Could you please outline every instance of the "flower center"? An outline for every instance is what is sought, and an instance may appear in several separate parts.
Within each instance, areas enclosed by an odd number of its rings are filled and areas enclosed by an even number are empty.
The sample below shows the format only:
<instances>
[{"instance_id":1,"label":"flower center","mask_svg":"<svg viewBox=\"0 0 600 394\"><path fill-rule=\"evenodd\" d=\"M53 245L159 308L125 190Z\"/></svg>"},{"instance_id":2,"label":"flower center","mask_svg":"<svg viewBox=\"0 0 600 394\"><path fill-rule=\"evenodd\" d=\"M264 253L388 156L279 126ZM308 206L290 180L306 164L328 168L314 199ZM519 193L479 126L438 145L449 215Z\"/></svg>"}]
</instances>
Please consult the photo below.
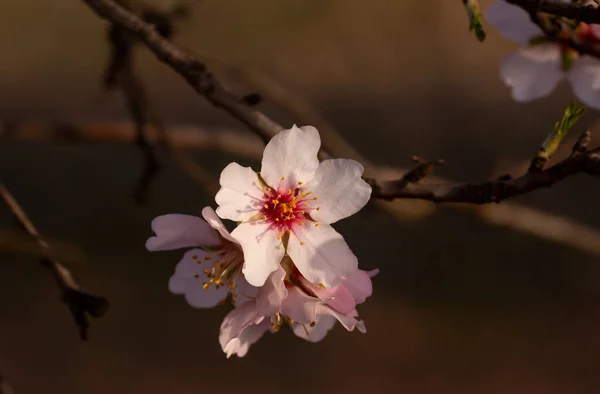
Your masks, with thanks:
<instances>
[{"instance_id":1,"label":"flower center","mask_svg":"<svg viewBox=\"0 0 600 394\"><path fill-rule=\"evenodd\" d=\"M312 191L302 191L300 188L284 190L278 190L268 187L264 192L262 204L260 211L263 220L271 224L272 227L279 231L278 240L286 232L293 232L296 225L304 225L307 220L310 220L307 215L314 210L319 210L319 207L312 206L318 197L312 195ZM299 181L299 185L303 184Z\"/></svg>"},{"instance_id":2,"label":"flower center","mask_svg":"<svg viewBox=\"0 0 600 394\"><path fill-rule=\"evenodd\" d=\"M235 300L238 296L236 289L236 282L237 276L241 270L243 262L243 255L237 246L225 243L221 249L213 254L204 257L203 259L197 256L192 256L199 266L207 262L208 268L203 269L203 274L205 280L202 284L202 288L207 291L212 285L217 289L228 286L228 291L223 301L231 295L232 304L235 304ZM194 276L197 280L203 275L195 274Z\"/></svg>"}]
</instances>

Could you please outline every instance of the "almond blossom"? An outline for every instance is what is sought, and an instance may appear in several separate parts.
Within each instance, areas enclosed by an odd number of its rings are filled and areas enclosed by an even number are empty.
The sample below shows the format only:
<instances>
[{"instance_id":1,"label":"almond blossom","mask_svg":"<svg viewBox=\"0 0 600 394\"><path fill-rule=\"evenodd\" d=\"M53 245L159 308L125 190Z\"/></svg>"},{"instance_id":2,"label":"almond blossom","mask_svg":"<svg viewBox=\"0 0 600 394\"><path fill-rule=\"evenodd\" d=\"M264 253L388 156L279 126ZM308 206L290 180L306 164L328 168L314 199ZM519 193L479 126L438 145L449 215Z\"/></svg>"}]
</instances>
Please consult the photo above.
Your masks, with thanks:
<instances>
[{"instance_id":1,"label":"almond blossom","mask_svg":"<svg viewBox=\"0 0 600 394\"><path fill-rule=\"evenodd\" d=\"M247 283L241 273L243 262L243 255L240 245L230 234L212 208L207 207L202 210L203 219L194 216L179 214L170 214L157 217L152 221L151 227L156 235L147 239L146 248L150 251L173 250L182 248L197 247L186 252L177 265L174 275L169 279L169 290L176 294L183 294L190 305L199 308L209 308L223 302L229 295L234 305L236 300L254 296L257 289Z\"/></svg>"},{"instance_id":2,"label":"almond blossom","mask_svg":"<svg viewBox=\"0 0 600 394\"><path fill-rule=\"evenodd\" d=\"M276 134L267 145L264 151L260 173L236 163L229 164L221 173L220 182L221 188L215 198L218 205L216 212L222 218L241 222L231 234L240 244L244 253L243 273L247 281L254 286L262 286L271 273L276 271L285 253L291 257L303 276L313 283L321 283L327 286L334 286L341 276L354 272L357 268L357 259L341 235L334 230L331 224L356 213L368 202L371 192L370 186L362 180L363 167L353 160L341 159L326 160L320 163L317 156L321 143L318 131L312 126L294 127Z\"/></svg>"},{"instance_id":3,"label":"almond blossom","mask_svg":"<svg viewBox=\"0 0 600 394\"><path fill-rule=\"evenodd\" d=\"M265 332L278 332L284 323L288 323L296 335L312 342L317 342L323 339L338 321L349 331L356 329L362 333L366 332L365 324L358 316L356 305L363 303L372 293L371 277L377 274L378 270L368 271L357 270L348 276L342 277L339 284L332 288L326 288L313 284L302 276L287 255L277 270L270 275L264 286L260 288L255 298L239 305L226 316L222 324L219 339L222 347L228 358L233 354L243 357L251 345L260 339Z\"/></svg>"},{"instance_id":4,"label":"almond blossom","mask_svg":"<svg viewBox=\"0 0 600 394\"><path fill-rule=\"evenodd\" d=\"M504 83L512 89L512 97L518 102L528 102L549 95L560 81L566 78L570 82L574 95L586 105L593 108L600 109L600 61L588 55L580 55L573 49L561 42L551 41L546 37L544 33L530 18L527 12L515 5L510 4L503 0L497 0L494 4L487 8L486 17L489 22L498 28L500 34L504 37L511 40L524 47L506 56L502 62L500 69L500 73ZM579 23L576 29L576 40L588 44L600 44L600 26ZM592 0L589 5L596 5Z\"/></svg>"}]
</instances>

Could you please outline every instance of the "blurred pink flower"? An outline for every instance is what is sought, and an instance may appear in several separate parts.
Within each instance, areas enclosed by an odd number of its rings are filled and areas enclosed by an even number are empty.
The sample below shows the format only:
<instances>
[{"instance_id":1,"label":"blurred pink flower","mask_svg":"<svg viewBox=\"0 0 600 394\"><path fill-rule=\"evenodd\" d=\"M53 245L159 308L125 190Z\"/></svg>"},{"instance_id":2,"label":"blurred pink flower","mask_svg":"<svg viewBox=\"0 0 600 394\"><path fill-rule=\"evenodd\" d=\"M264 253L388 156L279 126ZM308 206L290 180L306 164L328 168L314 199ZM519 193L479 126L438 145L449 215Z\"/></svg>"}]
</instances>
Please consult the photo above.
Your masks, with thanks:
<instances>
[{"instance_id":1,"label":"blurred pink flower","mask_svg":"<svg viewBox=\"0 0 600 394\"><path fill-rule=\"evenodd\" d=\"M565 78L569 81L576 97L589 107L600 109L600 61L587 55L580 55L574 50L562 42L550 41L543 32L530 18L527 12L515 5L510 4L503 0L498 0L486 9L486 19L498 29L502 36L513 41L524 47L506 56L502 62L500 69L500 73L504 83L512 89L512 97L518 102L528 102L549 95L555 88L558 83ZM600 26L580 23L576 30L576 39L582 43L595 44L600 43ZM596 6L595 1L590 1L585 4Z\"/></svg>"},{"instance_id":2,"label":"blurred pink flower","mask_svg":"<svg viewBox=\"0 0 600 394\"><path fill-rule=\"evenodd\" d=\"M246 297L253 297L256 293L257 289L247 283L241 273L243 262L243 254L240 246L230 234L212 208L207 207L202 210L203 219L193 216L178 214L170 214L157 217L152 221L152 229L156 235L147 239L146 248L150 251L157 251L193 247L199 247L186 252L176 267L175 272L169 281L169 290L176 294L183 294L190 305L197 308L211 308L224 301L230 295L233 303Z\"/></svg>"},{"instance_id":3,"label":"blurred pink flower","mask_svg":"<svg viewBox=\"0 0 600 394\"><path fill-rule=\"evenodd\" d=\"M371 187L362 180L363 167L353 160L339 159L326 160L320 163L317 156L321 143L318 131L312 126L293 127L274 136L264 150L260 175L250 168L232 162L222 171L220 179L221 188L215 198L218 205L216 212L222 218L241 222L231 235L242 245L245 261L243 272L247 281L254 286L262 286L270 275L278 269L281 260L286 252L294 261L301 273L311 282L332 286L338 282L340 277L356 270L358 265L357 259L341 236L329 225L358 212L368 201L371 193Z\"/></svg>"}]
</instances>

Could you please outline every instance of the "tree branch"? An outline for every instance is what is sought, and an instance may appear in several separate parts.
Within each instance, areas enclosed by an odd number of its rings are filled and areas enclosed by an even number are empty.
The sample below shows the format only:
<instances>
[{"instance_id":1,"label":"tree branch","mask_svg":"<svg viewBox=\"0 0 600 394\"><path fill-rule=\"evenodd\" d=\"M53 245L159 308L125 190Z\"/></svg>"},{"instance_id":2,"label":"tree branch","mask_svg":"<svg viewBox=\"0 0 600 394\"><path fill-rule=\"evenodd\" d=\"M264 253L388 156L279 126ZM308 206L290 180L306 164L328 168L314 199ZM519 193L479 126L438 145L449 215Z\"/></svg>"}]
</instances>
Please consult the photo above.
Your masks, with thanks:
<instances>
[{"instance_id":1,"label":"tree branch","mask_svg":"<svg viewBox=\"0 0 600 394\"><path fill-rule=\"evenodd\" d=\"M507 0L507 2L519 6L531 14L534 13L543 12L557 16L563 17L590 24L600 24L600 9L590 5L576 4L571 3L560 0Z\"/></svg>"},{"instance_id":2,"label":"tree branch","mask_svg":"<svg viewBox=\"0 0 600 394\"><path fill-rule=\"evenodd\" d=\"M284 128L259 111L252 109L246 95L240 95L225 88L205 66L202 62L177 47L159 33L154 26L144 21L139 17L111 0L81 0L89 6L102 18L126 29L147 45L157 58L168 65L186 80L191 87L216 107L222 109L243 123L262 138L266 142Z\"/></svg>"},{"instance_id":3,"label":"tree branch","mask_svg":"<svg viewBox=\"0 0 600 394\"><path fill-rule=\"evenodd\" d=\"M1 182L0 185L0 196L3 200L26 233L37 243L39 247L45 253L40 263L51 272L61 293L61 300L68 305L78 327L79 327L80 337L86 341L88 337L87 333L89 325L87 315L94 317L102 317L107 311L109 306L108 301L104 297L91 294L83 290L74 279L69 271L56 260L49 245L39 233L16 200Z\"/></svg>"},{"instance_id":4,"label":"tree branch","mask_svg":"<svg viewBox=\"0 0 600 394\"><path fill-rule=\"evenodd\" d=\"M589 141L589 132L585 131L574 147L570 157L546 169L527 173L517 178L509 177L477 184L457 184L447 183L427 185L418 184L419 178L415 181L406 180L406 176L398 180L390 181L379 181L372 179L365 180L373 187L373 197L389 200L396 198L422 199L438 203L442 202L483 204L493 202L498 202L542 188L548 187L570 176L581 173L597 176L600 176L600 148L587 152L587 145Z\"/></svg>"}]
</instances>

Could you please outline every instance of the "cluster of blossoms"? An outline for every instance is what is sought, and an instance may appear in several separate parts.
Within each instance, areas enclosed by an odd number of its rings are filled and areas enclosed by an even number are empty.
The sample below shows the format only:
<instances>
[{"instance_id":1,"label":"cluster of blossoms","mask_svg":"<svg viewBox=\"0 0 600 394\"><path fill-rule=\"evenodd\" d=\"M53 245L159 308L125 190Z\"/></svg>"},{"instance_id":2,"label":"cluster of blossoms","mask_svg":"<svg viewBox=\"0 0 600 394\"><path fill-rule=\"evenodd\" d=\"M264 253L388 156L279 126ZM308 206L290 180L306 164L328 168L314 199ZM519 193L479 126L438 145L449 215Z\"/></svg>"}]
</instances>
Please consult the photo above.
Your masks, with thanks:
<instances>
[{"instance_id":1,"label":"cluster of blossoms","mask_svg":"<svg viewBox=\"0 0 600 394\"><path fill-rule=\"evenodd\" d=\"M260 173L236 163L229 164L221 173L220 182L221 188L215 198L217 210L207 207L202 210L203 219L179 214L159 216L152 221L152 229L156 235L147 240L146 247L151 251L193 248L185 253L169 282L170 292L184 295L189 305L199 308L209 308L230 300L234 307L226 316L221 326L219 341L227 357L236 354L241 358L266 331L277 332L285 322L289 324L296 335L312 342L321 341L337 320L349 331L356 329L363 333L367 330L356 309L372 292L371 278L378 270L368 272L358 269L358 261L341 235L333 229L332 224L359 211L369 200L372 188L362 180L363 167L353 160L333 159L319 162L320 137L315 127L293 127L275 136L265 147ZM235 221L237 226L230 234L221 219Z\"/></svg>"},{"instance_id":2,"label":"cluster of blossoms","mask_svg":"<svg viewBox=\"0 0 600 394\"><path fill-rule=\"evenodd\" d=\"M600 109L600 60L587 55L581 55L562 40L554 41L548 39L540 27L533 22L528 13L518 6L510 4L503 0L498 0L487 9L486 16L488 21L497 28L502 36L519 44L522 48L506 56L501 64L500 73L505 84L511 88L513 98L520 102L526 102L547 96L552 92L561 80L566 79L570 84L574 94L581 102L594 109ZM561 31L565 38L571 39L583 44L600 45L600 25L575 22L575 25L562 25ZM539 13L540 23L552 23L550 15ZM596 2L589 0L584 5L597 6ZM561 0L567 4L571 0Z\"/></svg>"}]
</instances>

